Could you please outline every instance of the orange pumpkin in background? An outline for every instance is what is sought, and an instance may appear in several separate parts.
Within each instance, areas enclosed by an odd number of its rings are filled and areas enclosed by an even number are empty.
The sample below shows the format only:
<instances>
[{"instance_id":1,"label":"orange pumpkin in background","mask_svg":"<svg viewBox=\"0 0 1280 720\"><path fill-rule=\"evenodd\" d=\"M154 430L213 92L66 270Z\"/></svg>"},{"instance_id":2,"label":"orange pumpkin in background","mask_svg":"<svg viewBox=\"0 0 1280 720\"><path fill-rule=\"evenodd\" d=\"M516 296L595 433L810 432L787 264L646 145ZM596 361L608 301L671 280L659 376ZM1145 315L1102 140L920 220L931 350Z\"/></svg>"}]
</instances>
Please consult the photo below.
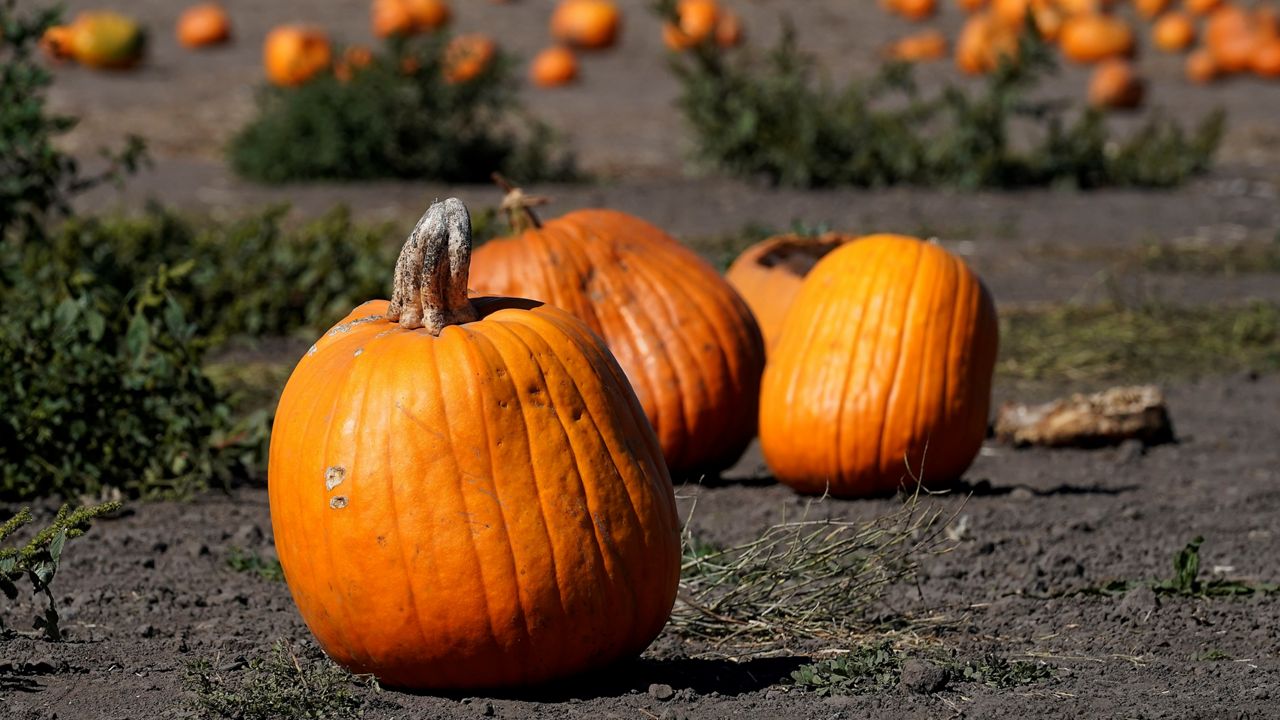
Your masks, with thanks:
<instances>
[{"instance_id":1,"label":"orange pumpkin in background","mask_svg":"<svg viewBox=\"0 0 1280 720\"><path fill-rule=\"evenodd\" d=\"M1134 4L1138 14L1142 17L1149 20L1153 19L1170 8L1173 0L1135 0Z\"/></svg>"},{"instance_id":2,"label":"orange pumpkin in background","mask_svg":"<svg viewBox=\"0 0 1280 720\"><path fill-rule=\"evenodd\" d=\"M1280 40L1270 39L1260 43L1256 49L1251 60L1251 70L1259 76L1270 79L1280 78Z\"/></svg>"},{"instance_id":3,"label":"orange pumpkin in background","mask_svg":"<svg viewBox=\"0 0 1280 720\"><path fill-rule=\"evenodd\" d=\"M457 36L451 39L444 51L442 72L446 81L451 84L459 84L469 82L482 74L491 67L497 54L497 46L494 41L484 34L473 33Z\"/></svg>"},{"instance_id":4,"label":"orange pumpkin in background","mask_svg":"<svg viewBox=\"0 0 1280 720\"><path fill-rule=\"evenodd\" d=\"M231 38L231 25L229 16L221 6L215 3L206 3L187 8L180 16L176 26L176 36L181 45L188 48L207 47L225 43Z\"/></svg>"},{"instance_id":5,"label":"orange pumpkin in background","mask_svg":"<svg viewBox=\"0 0 1280 720\"><path fill-rule=\"evenodd\" d=\"M1227 5L1212 12L1207 21L1204 34L1205 46L1211 54L1219 70L1224 73L1236 73L1248 71L1251 66L1258 38L1256 18L1248 12L1237 6Z\"/></svg>"},{"instance_id":6,"label":"orange pumpkin in background","mask_svg":"<svg viewBox=\"0 0 1280 720\"><path fill-rule=\"evenodd\" d=\"M444 0L401 0L412 18L416 29L421 32L428 32L441 29L448 25L452 18L452 11L449 3Z\"/></svg>"},{"instance_id":7,"label":"orange pumpkin in background","mask_svg":"<svg viewBox=\"0 0 1280 720\"><path fill-rule=\"evenodd\" d=\"M674 475L713 473L733 465L755 434L760 376L764 365L764 349L758 325L744 301L711 265L658 228L638 218L612 210L579 210L540 225L527 208L512 217L523 231L512 237L489 241L475 251L471 288L480 293L516 295L540 300L570 312L603 337L630 380L658 436L666 462ZM521 195L514 190L503 204L511 211L522 206Z\"/></svg>"},{"instance_id":8,"label":"orange pumpkin in background","mask_svg":"<svg viewBox=\"0 0 1280 720\"><path fill-rule=\"evenodd\" d=\"M78 63L91 68L117 70L133 68L142 61L146 48L146 33L140 24L130 17L111 11L86 11L78 14L69 25L52 26L47 29L40 40L40 45L48 55L56 59L73 59Z\"/></svg>"},{"instance_id":9,"label":"orange pumpkin in background","mask_svg":"<svg viewBox=\"0 0 1280 720\"><path fill-rule=\"evenodd\" d=\"M989 0L956 0L957 7L966 13L974 13L983 10L987 7Z\"/></svg>"},{"instance_id":10,"label":"orange pumpkin in background","mask_svg":"<svg viewBox=\"0 0 1280 720\"><path fill-rule=\"evenodd\" d=\"M964 72L970 74L982 74L995 70L1003 56L1016 60L1018 53L1018 36L1016 31L997 21L990 14L982 13L971 16L964 25L956 42L955 57L957 66Z\"/></svg>"},{"instance_id":11,"label":"orange pumpkin in background","mask_svg":"<svg viewBox=\"0 0 1280 720\"><path fill-rule=\"evenodd\" d=\"M744 38L744 32L741 20L736 13L729 10L719 12L714 36L716 45L722 48L730 48L739 46Z\"/></svg>"},{"instance_id":12,"label":"orange pumpkin in background","mask_svg":"<svg viewBox=\"0 0 1280 720\"><path fill-rule=\"evenodd\" d=\"M655 436L621 369L597 336L569 313L525 299L467 296L470 226L465 207L454 199L432 205L407 241L396 267L393 299L364 302L325 334L297 364L280 398L271 438L268 479L271 520L279 559L298 610L327 655L354 672L373 675L385 685L421 689L512 688L562 678L639 654L666 624L676 593L681 567L680 528L672 486Z\"/></svg>"},{"instance_id":13,"label":"orange pumpkin in background","mask_svg":"<svg viewBox=\"0 0 1280 720\"><path fill-rule=\"evenodd\" d=\"M891 10L909 20L918 22L930 19L937 13L937 0L891 0L890 5Z\"/></svg>"},{"instance_id":14,"label":"orange pumpkin in background","mask_svg":"<svg viewBox=\"0 0 1280 720\"><path fill-rule=\"evenodd\" d=\"M938 30L926 30L921 32L901 38L893 42L885 51L885 56L892 60L903 62L923 62L931 60L940 60L947 56L947 36Z\"/></svg>"},{"instance_id":15,"label":"orange pumpkin in background","mask_svg":"<svg viewBox=\"0 0 1280 720\"><path fill-rule=\"evenodd\" d=\"M334 64L334 75L341 83L349 82L359 70L369 66L374 59L371 50L364 46L355 45L345 48L339 60Z\"/></svg>"},{"instance_id":16,"label":"orange pumpkin in background","mask_svg":"<svg viewBox=\"0 0 1280 720\"><path fill-rule=\"evenodd\" d=\"M760 441L766 461L779 480L804 493L854 497L883 495L914 486L917 477L929 488L944 487L960 478L976 456L987 432L991 385L998 345L997 317L992 299L980 280L964 263L937 245L897 235L874 235L845 244L820 260L806 278L787 315L781 335L771 353L761 390Z\"/></svg>"},{"instance_id":17,"label":"orange pumpkin in background","mask_svg":"<svg viewBox=\"0 0 1280 720\"><path fill-rule=\"evenodd\" d=\"M264 62L266 74L270 82L279 86L295 86L303 84L320 72L330 67L332 60L332 49L327 35L318 28L300 25L288 25L275 28L268 33L264 45Z\"/></svg>"},{"instance_id":18,"label":"orange pumpkin in background","mask_svg":"<svg viewBox=\"0 0 1280 720\"><path fill-rule=\"evenodd\" d=\"M414 19L403 0L374 0L371 6L371 24L375 36L382 38L410 35L417 31Z\"/></svg>"},{"instance_id":19,"label":"orange pumpkin in background","mask_svg":"<svg viewBox=\"0 0 1280 720\"><path fill-rule=\"evenodd\" d=\"M750 308L760 328L767 351L773 347L781 333L783 321L805 277L815 264L832 251L854 238L834 233L817 236L784 235L771 238L751 246L736 258L726 273L726 279L738 292Z\"/></svg>"},{"instance_id":20,"label":"orange pumpkin in background","mask_svg":"<svg viewBox=\"0 0 1280 720\"><path fill-rule=\"evenodd\" d=\"M1206 84L1213 81L1219 76L1220 72L1212 55L1207 49L1201 48L1189 54L1185 62L1185 75L1189 81L1199 84Z\"/></svg>"},{"instance_id":21,"label":"orange pumpkin in background","mask_svg":"<svg viewBox=\"0 0 1280 720\"><path fill-rule=\"evenodd\" d=\"M565 86L577 79L578 65L577 60L570 49L560 46L556 46L545 49L535 56L530 67L530 78L536 86L547 88Z\"/></svg>"},{"instance_id":22,"label":"orange pumpkin in background","mask_svg":"<svg viewBox=\"0 0 1280 720\"><path fill-rule=\"evenodd\" d=\"M1184 0L1183 4L1186 10L1197 15L1206 15L1223 6L1225 0Z\"/></svg>"},{"instance_id":23,"label":"orange pumpkin in background","mask_svg":"<svg viewBox=\"0 0 1280 720\"><path fill-rule=\"evenodd\" d=\"M1166 52L1183 52L1195 43L1196 35L1196 29L1192 18L1184 12L1170 12L1160 17L1153 26L1153 44L1159 49Z\"/></svg>"},{"instance_id":24,"label":"orange pumpkin in background","mask_svg":"<svg viewBox=\"0 0 1280 720\"><path fill-rule=\"evenodd\" d=\"M1083 14L1069 17L1063 25L1059 41L1064 56L1077 63L1092 63L1111 58L1131 56L1134 50L1135 42L1133 32L1127 23L1116 17L1100 14Z\"/></svg>"},{"instance_id":25,"label":"orange pumpkin in background","mask_svg":"<svg viewBox=\"0 0 1280 720\"><path fill-rule=\"evenodd\" d=\"M1111 109L1134 109L1141 105L1145 95L1145 83L1138 75L1131 62L1123 59L1110 59L1098 64L1091 77L1088 94L1089 102L1093 107Z\"/></svg>"},{"instance_id":26,"label":"orange pumpkin in background","mask_svg":"<svg viewBox=\"0 0 1280 720\"><path fill-rule=\"evenodd\" d=\"M584 49L602 49L611 47L616 43L621 24L621 12L612 0L562 0L554 11L551 20L551 33L554 38L568 45Z\"/></svg>"},{"instance_id":27,"label":"orange pumpkin in background","mask_svg":"<svg viewBox=\"0 0 1280 720\"><path fill-rule=\"evenodd\" d=\"M719 8L716 0L680 0L677 5L677 22L667 21L663 23L663 41L669 49L677 51L687 50L713 37L716 32L719 18Z\"/></svg>"}]
</instances>

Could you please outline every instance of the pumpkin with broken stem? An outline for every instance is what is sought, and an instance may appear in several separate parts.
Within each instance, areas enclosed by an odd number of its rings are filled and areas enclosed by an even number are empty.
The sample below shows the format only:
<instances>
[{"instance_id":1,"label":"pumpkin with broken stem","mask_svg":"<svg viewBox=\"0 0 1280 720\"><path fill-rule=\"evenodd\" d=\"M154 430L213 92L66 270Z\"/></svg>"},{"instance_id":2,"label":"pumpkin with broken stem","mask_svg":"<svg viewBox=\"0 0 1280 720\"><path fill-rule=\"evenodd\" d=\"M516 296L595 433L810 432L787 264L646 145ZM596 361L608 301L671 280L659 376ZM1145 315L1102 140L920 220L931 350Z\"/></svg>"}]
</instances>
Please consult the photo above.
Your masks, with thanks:
<instances>
[{"instance_id":1,"label":"pumpkin with broken stem","mask_svg":"<svg viewBox=\"0 0 1280 720\"><path fill-rule=\"evenodd\" d=\"M371 674L387 685L425 689L523 686L571 675L642 651L665 625L674 600L680 569L679 527L672 488L656 438L619 366L594 333L565 312L527 299L467 296L471 225L463 203L452 199L431 206L405 244L396 268L392 300L367 301L325 334L299 362L282 395L273 429L269 463L270 510L280 562L300 613L327 653L353 672Z\"/></svg>"}]
</instances>

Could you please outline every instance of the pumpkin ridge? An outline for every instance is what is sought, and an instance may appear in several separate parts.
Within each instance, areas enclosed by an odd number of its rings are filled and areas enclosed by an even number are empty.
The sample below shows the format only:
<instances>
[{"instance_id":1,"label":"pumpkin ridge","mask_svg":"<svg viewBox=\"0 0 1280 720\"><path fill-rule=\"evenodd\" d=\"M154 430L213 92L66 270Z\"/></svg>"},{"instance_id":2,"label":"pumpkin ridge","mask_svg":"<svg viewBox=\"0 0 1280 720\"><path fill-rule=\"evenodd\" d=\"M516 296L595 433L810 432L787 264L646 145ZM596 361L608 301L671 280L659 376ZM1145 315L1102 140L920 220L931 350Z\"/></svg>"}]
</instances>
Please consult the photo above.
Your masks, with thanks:
<instances>
[{"instance_id":1,"label":"pumpkin ridge","mask_svg":"<svg viewBox=\"0 0 1280 720\"><path fill-rule=\"evenodd\" d=\"M899 330L896 345L893 355L893 370L889 375L890 379L884 395L881 411L878 416L882 419L883 424L880 430L880 440L877 452L877 464L883 474L891 463L897 463L897 459L890 461L887 455L892 438L893 418L889 417L899 387L904 347L908 334L906 326L916 311L917 299L914 292L926 260L923 242L912 248L914 252L914 266L911 282L905 286L905 294L907 301L902 309L902 317L893 316L892 321ZM910 474L910 444L901 459L906 465L906 472ZM899 488L904 479L899 478ZM895 309L899 306L894 304Z\"/></svg>"},{"instance_id":2,"label":"pumpkin ridge","mask_svg":"<svg viewBox=\"0 0 1280 720\"><path fill-rule=\"evenodd\" d=\"M945 367L935 373L929 366L929 360L936 361L941 357L934 347L934 326L940 314L936 311L938 306L946 302L948 296L954 297L957 293L953 291L949 293L944 290L957 286L957 268L954 263L948 262L943 265L947 269L946 282L936 282L929 285L931 294L925 307L926 315L926 323L923 332L924 344L920 351L921 355L915 386L924 390L918 393L913 404L909 438L924 438L917 480L922 486L926 481L928 448L932 441L932 429L923 427L923 416L920 405L927 399L938 395L928 392L927 384L935 374L947 375Z\"/></svg>"}]
</instances>

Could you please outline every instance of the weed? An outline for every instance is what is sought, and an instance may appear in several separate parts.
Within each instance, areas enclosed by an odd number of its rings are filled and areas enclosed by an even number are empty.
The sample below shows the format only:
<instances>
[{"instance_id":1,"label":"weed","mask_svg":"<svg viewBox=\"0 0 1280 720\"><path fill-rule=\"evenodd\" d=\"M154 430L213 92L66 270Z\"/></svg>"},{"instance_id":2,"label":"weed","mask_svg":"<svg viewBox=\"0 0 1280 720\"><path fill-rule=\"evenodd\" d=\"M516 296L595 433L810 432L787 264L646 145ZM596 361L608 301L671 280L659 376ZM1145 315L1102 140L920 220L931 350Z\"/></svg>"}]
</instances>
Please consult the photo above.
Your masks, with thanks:
<instances>
[{"instance_id":1,"label":"weed","mask_svg":"<svg viewBox=\"0 0 1280 720\"><path fill-rule=\"evenodd\" d=\"M863 645L846 654L833 658L805 665L792 672L791 676L795 685L825 696L865 694L887 691L899 683L902 662L898 653L888 641L877 644Z\"/></svg>"},{"instance_id":2,"label":"weed","mask_svg":"<svg viewBox=\"0 0 1280 720\"><path fill-rule=\"evenodd\" d=\"M1173 574L1167 578L1143 581L1125 580L1112 580L1100 585L1060 594L1065 595L1081 594L1110 596L1122 595L1136 588L1148 587L1158 595L1197 598L1212 598L1280 594L1280 584L1270 583L1255 583L1218 577L1205 582L1200 577L1200 549L1204 541L1203 537L1197 536L1173 554Z\"/></svg>"},{"instance_id":3,"label":"weed","mask_svg":"<svg viewBox=\"0 0 1280 720\"><path fill-rule=\"evenodd\" d=\"M1067 185L1085 188L1116 186L1168 187L1177 185L1208 169L1223 132L1224 114L1215 112L1190 134L1172 120L1156 116L1122 142L1111 137L1102 112L1086 108L1072 123L1066 118L1075 111L1064 102L1031 100L1040 85L1057 71L1056 60L1033 30L1023 34L1017 61L1006 61L988 76L982 91L970 94L953 85L928 98L921 94L909 65L887 64L873 79L837 89L815 79L815 60L800 50L792 27L787 22L778 45L763 59L752 53L724 51L708 43L676 56L671 65L683 89L678 104L696 138L696 160L739 177L763 177L776 184L801 187L917 185L965 188ZM1030 146L1020 150L1012 140L1014 123L1027 126ZM660 3L659 12L674 13L674 2Z\"/></svg>"},{"instance_id":4,"label":"weed","mask_svg":"<svg viewBox=\"0 0 1280 720\"><path fill-rule=\"evenodd\" d=\"M238 676L225 675L217 660L199 659L186 664L182 685L190 697L187 705L199 718L237 720L288 720L299 718L336 720L362 717L366 701L354 690L360 680L326 658L300 658L286 642L277 642L268 656L252 660ZM370 679L365 684L376 687Z\"/></svg>"},{"instance_id":5,"label":"weed","mask_svg":"<svg viewBox=\"0 0 1280 720\"><path fill-rule=\"evenodd\" d=\"M51 523L39 531L22 546L4 547L4 543L22 528L34 521L29 509L24 508L0 525L0 594L12 601L18 597L17 582L26 576L36 594L45 596L46 604L44 613L35 619L35 627L43 632L48 639L56 641L62 638L55 600L50 588L59 566L66 542L87 532L93 519L118 511L120 503L114 502L74 509L67 505L62 506ZM0 620L0 636L4 631L4 624Z\"/></svg>"},{"instance_id":6,"label":"weed","mask_svg":"<svg viewBox=\"0 0 1280 720\"><path fill-rule=\"evenodd\" d=\"M885 587L913 573L917 554L936 551L943 521L939 510L925 510L914 495L897 512L862 522L805 519L783 522L766 530L758 539L722 549L700 542L689 530L685 531L681 587L669 626L679 635L750 649L805 638L849 638L863 623L861 613L876 601Z\"/></svg>"},{"instance_id":7,"label":"weed","mask_svg":"<svg viewBox=\"0 0 1280 720\"><path fill-rule=\"evenodd\" d=\"M495 169L526 181L573 178L572 160L557 150L554 133L520 108L509 61L500 55L484 73L472 80L451 85L442 78L442 61L446 38L439 34L404 42L394 41L345 81L328 72L296 88L267 88L260 93L258 115L236 135L228 149L229 162L237 173L258 181L273 183L319 179L413 178L455 182L481 182Z\"/></svg>"},{"instance_id":8,"label":"weed","mask_svg":"<svg viewBox=\"0 0 1280 720\"><path fill-rule=\"evenodd\" d=\"M1249 273L1280 273L1280 237L1270 242L1239 242L1226 244L1148 243L1134 253L1137 264L1144 270L1155 272L1231 276Z\"/></svg>"},{"instance_id":9,"label":"weed","mask_svg":"<svg viewBox=\"0 0 1280 720\"><path fill-rule=\"evenodd\" d=\"M1194 660L1205 662L1213 662L1231 660L1231 656L1222 650L1215 648L1209 648L1193 657Z\"/></svg>"},{"instance_id":10,"label":"weed","mask_svg":"<svg viewBox=\"0 0 1280 720\"><path fill-rule=\"evenodd\" d=\"M276 582L283 582L285 578L282 567L278 559L264 557L255 551L244 550L238 547L231 547L228 552L227 561L227 566L235 572L246 573L267 581Z\"/></svg>"},{"instance_id":11,"label":"weed","mask_svg":"<svg viewBox=\"0 0 1280 720\"><path fill-rule=\"evenodd\" d=\"M1037 381L1049 380L1079 382L1130 381L1236 371L1280 368L1280 306L1266 302L1254 302L1242 305L1196 307L1150 304L1135 308L1066 306L1039 310L1006 311L1001 316L1001 356L996 370L1005 379Z\"/></svg>"},{"instance_id":12,"label":"weed","mask_svg":"<svg viewBox=\"0 0 1280 720\"><path fill-rule=\"evenodd\" d=\"M1053 668L1042 662L1014 661L992 654L988 654L975 659L957 663L951 668L955 677L964 681L977 683L1000 689L1008 689L1033 684L1053 678Z\"/></svg>"}]
</instances>

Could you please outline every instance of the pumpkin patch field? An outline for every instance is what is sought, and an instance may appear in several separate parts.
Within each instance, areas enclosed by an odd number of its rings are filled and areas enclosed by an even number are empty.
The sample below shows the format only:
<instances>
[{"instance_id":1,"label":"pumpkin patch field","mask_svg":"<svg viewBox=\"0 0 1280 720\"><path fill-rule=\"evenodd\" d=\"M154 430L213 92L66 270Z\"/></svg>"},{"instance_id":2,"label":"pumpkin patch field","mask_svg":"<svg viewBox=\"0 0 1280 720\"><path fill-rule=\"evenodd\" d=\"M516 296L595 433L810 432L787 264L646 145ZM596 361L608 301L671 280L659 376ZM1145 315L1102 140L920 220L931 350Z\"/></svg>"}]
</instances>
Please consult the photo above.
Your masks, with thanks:
<instances>
[{"instance_id":1,"label":"pumpkin patch field","mask_svg":"<svg viewBox=\"0 0 1280 720\"><path fill-rule=\"evenodd\" d=\"M28 720L356 718L851 718L1274 718L1280 698L1280 2L1273 0L192 0L0 0L0 719Z\"/></svg>"}]
</instances>

